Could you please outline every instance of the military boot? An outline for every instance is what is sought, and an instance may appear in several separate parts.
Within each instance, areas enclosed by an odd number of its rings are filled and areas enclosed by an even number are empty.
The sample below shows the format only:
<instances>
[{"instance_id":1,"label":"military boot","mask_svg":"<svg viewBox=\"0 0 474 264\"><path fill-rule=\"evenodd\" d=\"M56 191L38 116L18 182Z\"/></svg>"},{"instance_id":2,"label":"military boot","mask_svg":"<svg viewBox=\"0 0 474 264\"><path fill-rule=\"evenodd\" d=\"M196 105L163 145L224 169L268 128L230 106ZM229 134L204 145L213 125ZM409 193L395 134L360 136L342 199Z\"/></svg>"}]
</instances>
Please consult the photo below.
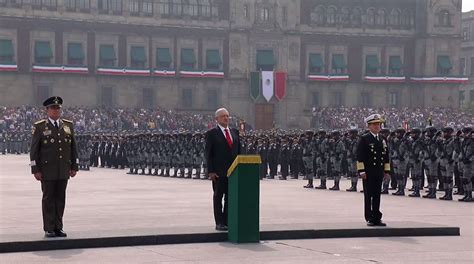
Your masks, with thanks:
<instances>
[{"instance_id":1,"label":"military boot","mask_svg":"<svg viewBox=\"0 0 474 264\"><path fill-rule=\"evenodd\" d=\"M468 199L469 195L471 194L472 197L472 193L468 191L466 191L464 195L465 196L457 200L463 202L467 199Z\"/></svg>"},{"instance_id":2,"label":"military boot","mask_svg":"<svg viewBox=\"0 0 474 264\"><path fill-rule=\"evenodd\" d=\"M325 179L321 179L321 183L320 185L315 187L315 189L327 189L326 185L326 181Z\"/></svg>"},{"instance_id":3,"label":"military boot","mask_svg":"<svg viewBox=\"0 0 474 264\"><path fill-rule=\"evenodd\" d=\"M415 185L413 193L412 193L407 196L412 197L420 197L420 192L418 187L416 186Z\"/></svg>"},{"instance_id":4,"label":"military boot","mask_svg":"<svg viewBox=\"0 0 474 264\"><path fill-rule=\"evenodd\" d=\"M446 189L445 194L444 196L439 198L441 200L450 200L454 199L452 197L452 190L447 190Z\"/></svg>"},{"instance_id":5,"label":"military boot","mask_svg":"<svg viewBox=\"0 0 474 264\"><path fill-rule=\"evenodd\" d=\"M423 198L434 199L436 199L436 190L433 188L429 188L429 190L427 194L423 196Z\"/></svg>"},{"instance_id":6,"label":"military boot","mask_svg":"<svg viewBox=\"0 0 474 264\"><path fill-rule=\"evenodd\" d=\"M351 188L345 190L348 192L357 192L357 183L355 182L351 182Z\"/></svg>"},{"instance_id":7,"label":"military boot","mask_svg":"<svg viewBox=\"0 0 474 264\"><path fill-rule=\"evenodd\" d=\"M339 185L339 180L335 180L334 185L333 187L329 188L329 190L338 191L340 190Z\"/></svg>"},{"instance_id":8,"label":"military boot","mask_svg":"<svg viewBox=\"0 0 474 264\"><path fill-rule=\"evenodd\" d=\"M195 177L194 175L193 179L200 179L201 174L201 170L197 168L196 170Z\"/></svg>"},{"instance_id":9,"label":"military boot","mask_svg":"<svg viewBox=\"0 0 474 264\"><path fill-rule=\"evenodd\" d=\"M464 202L474 202L474 199L472 195L472 191L467 191L465 192L469 195L468 196L465 200L464 198Z\"/></svg>"},{"instance_id":10,"label":"military boot","mask_svg":"<svg viewBox=\"0 0 474 264\"><path fill-rule=\"evenodd\" d=\"M193 169L191 168L189 168L188 171L187 178L192 178L192 173Z\"/></svg>"},{"instance_id":11,"label":"military boot","mask_svg":"<svg viewBox=\"0 0 474 264\"><path fill-rule=\"evenodd\" d=\"M303 187L305 188L313 188L313 179L309 179L308 182L308 184Z\"/></svg>"},{"instance_id":12,"label":"military boot","mask_svg":"<svg viewBox=\"0 0 474 264\"><path fill-rule=\"evenodd\" d=\"M452 193L455 195L464 195L465 191L464 193L463 187L458 187L456 192Z\"/></svg>"}]
</instances>

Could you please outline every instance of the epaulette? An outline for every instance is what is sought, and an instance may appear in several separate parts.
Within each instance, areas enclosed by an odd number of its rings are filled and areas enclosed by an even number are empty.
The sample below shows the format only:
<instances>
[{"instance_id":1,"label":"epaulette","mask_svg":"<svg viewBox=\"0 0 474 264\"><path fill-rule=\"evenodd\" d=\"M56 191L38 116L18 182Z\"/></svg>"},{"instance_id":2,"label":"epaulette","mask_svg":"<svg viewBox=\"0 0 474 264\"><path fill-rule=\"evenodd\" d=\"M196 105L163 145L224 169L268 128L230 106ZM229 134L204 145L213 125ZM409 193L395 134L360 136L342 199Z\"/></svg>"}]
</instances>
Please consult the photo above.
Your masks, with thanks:
<instances>
[{"instance_id":1,"label":"epaulette","mask_svg":"<svg viewBox=\"0 0 474 264\"><path fill-rule=\"evenodd\" d=\"M65 119L62 119L63 121L69 123L73 123L73 121Z\"/></svg>"},{"instance_id":2,"label":"epaulette","mask_svg":"<svg viewBox=\"0 0 474 264\"><path fill-rule=\"evenodd\" d=\"M46 122L46 119L41 119L43 120L40 120L34 123L34 125L36 125Z\"/></svg>"}]
</instances>

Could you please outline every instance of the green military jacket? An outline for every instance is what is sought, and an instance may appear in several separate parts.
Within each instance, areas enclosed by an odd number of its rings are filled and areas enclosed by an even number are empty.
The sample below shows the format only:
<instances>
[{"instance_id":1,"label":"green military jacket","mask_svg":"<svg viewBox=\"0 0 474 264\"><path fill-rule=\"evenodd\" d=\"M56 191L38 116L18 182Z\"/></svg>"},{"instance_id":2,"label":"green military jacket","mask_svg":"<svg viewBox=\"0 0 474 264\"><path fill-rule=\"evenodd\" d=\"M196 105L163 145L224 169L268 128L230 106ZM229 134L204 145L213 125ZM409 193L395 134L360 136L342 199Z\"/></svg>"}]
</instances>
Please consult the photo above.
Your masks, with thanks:
<instances>
[{"instance_id":1,"label":"green military jacket","mask_svg":"<svg viewBox=\"0 0 474 264\"><path fill-rule=\"evenodd\" d=\"M69 179L69 170L78 170L78 164L76 143L74 135L73 122L65 119L60 119L58 129L51 124L48 119L38 121L34 125L30 152L31 170L33 174L41 171L44 181Z\"/></svg>"}]
</instances>

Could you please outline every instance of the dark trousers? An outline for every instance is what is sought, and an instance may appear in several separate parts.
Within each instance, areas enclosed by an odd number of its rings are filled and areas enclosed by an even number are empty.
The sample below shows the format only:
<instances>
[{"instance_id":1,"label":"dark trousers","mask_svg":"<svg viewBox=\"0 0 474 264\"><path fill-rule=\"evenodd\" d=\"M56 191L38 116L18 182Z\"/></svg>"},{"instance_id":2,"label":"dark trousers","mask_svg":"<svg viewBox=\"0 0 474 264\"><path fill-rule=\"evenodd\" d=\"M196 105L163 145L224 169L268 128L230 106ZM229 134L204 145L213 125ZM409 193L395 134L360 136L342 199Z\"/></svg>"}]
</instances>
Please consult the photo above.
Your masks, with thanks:
<instances>
[{"instance_id":1,"label":"dark trousers","mask_svg":"<svg viewBox=\"0 0 474 264\"><path fill-rule=\"evenodd\" d=\"M214 216L216 225L227 225L227 221L228 197L228 184L227 179L224 180L220 179L212 183L213 191L213 200ZM224 206L222 205L222 201L224 198ZM224 182L219 182L222 181Z\"/></svg>"},{"instance_id":2,"label":"dark trousers","mask_svg":"<svg viewBox=\"0 0 474 264\"><path fill-rule=\"evenodd\" d=\"M66 189L68 180L59 180L55 181L41 181L42 194L42 204L43 226L44 231L48 231L61 230L63 229L63 220L62 222L65 207Z\"/></svg>"},{"instance_id":3,"label":"dark trousers","mask_svg":"<svg viewBox=\"0 0 474 264\"><path fill-rule=\"evenodd\" d=\"M364 196L364 210L365 220L369 222L379 222L382 218L382 214L380 211L380 206L381 188L383 180L383 177L378 177L380 178L363 180ZM369 178L373 175L368 175Z\"/></svg>"}]
</instances>

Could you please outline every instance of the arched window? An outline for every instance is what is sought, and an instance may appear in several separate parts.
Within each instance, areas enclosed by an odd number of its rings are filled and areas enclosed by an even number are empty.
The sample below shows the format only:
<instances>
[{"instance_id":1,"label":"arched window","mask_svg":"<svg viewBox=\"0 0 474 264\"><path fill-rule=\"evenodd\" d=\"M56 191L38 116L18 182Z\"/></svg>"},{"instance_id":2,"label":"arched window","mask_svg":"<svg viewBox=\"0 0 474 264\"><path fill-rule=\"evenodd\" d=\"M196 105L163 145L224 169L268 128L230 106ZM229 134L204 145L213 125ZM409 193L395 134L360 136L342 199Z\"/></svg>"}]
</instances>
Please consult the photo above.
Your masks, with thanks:
<instances>
[{"instance_id":1,"label":"arched window","mask_svg":"<svg viewBox=\"0 0 474 264\"><path fill-rule=\"evenodd\" d=\"M400 24L401 17L401 13L400 10L396 9L394 9L391 11L390 18L390 24L393 26L399 26Z\"/></svg>"},{"instance_id":2,"label":"arched window","mask_svg":"<svg viewBox=\"0 0 474 264\"><path fill-rule=\"evenodd\" d=\"M171 8L170 8L172 16L173 15L181 15L182 13L182 0L172 0L171 3Z\"/></svg>"},{"instance_id":3,"label":"arched window","mask_svg":"<svg viewBox=\"0 0 474 264\"><path fill-rule=\"evenodd\" d=\"M211 8L210 1L208 0L200 0L199 3L199 7L201 16L206 17L210 17L211 15Z\"/></svg>"},{"instance_id":4,"label":"arched window","mask_svg":"<svg viewBox=\"0 0 474 264\"><path fill-rule=\"evenodd\" d=\"M380 26L384 26L386 23L386 13L384 9L379 9L376 17L376 24Z\"/></svg>"},{"instance_id":5,"label":"arched window","mask_svg":"<svg viewBox=\"0 0 474 264\"><path fill-rule=\"evenodd\" d=\"M218 17L218 2L216 1L212 1L211 4L211 16L214 17Z\"/></svg>"},{"instance_id":6,"label":"arched window","mask_svg":"<svg viewBox=\"0 0 474 264\"><path fill-rule=\"evenodd\" d=\"M367 11L367 17L366 21L367 25L374 25L375 23L376 16L376 12L374 8L369 8Z\"/></svg>"},{"instance_id":7,"label":"arched window","mask_svg":"<svg viewBox=\"0 0 474 264\"><path fill-rule=\"evenodd\" d=\"M199 15L198 6L197 0L185 0L183 7L183 13L190 16L197 16Z\"/></svg>"},{"instance_id":8,"label":"arched window","mask_svg":"<svg viewBox=\"0 0 474 264\"><path fill-rule=\"evenodd\" d=\"M362 21L362 13L360 8L356 8L352 10L351 17L351 24L354 25L360 25Z\"/></svg>"},{"instance_id":9,"label":"arched window","mask_svg":"<svg viewBox=\"0 0 474 264\"><path fill-rule=\"evenodd\" d=\"M314 23L320 25L325 23L325 18L326 12L324 7L322 6L317 6L311 13L311 19L312 23Z\"/></svg>"},{"instance_id":10,"label":"arched window","mask_svg":"<svg viewBox=\"0 0 474 264\"><path fill-rule=\"evenodd\" d=\"M345 7L344 6L341 10L339 21L341 23L345 25L348 25L350 22L350 12L349 8Z\"/></svg>"},{"instance_id":11,"label":"arched window","mask_svg":"<svg viewBox=\"0 0 474 264\"><path fill-rule=\"evenodd\" d=\"M334 7L332 6L328 8L327 13L327 23L332 25L336 24L337 20L336 17L337 9Z\"/></svg>"},{"instance_id":12,"label":"arched window","mask_svg":"<svg viewBox=\"0 0 474 264\"><path fill-rule=\"evenodd\" d=\"M438 24L439 26L443 26L447 27L451 26L451 16L448 10L441 10L438 14Z\"/></svg>"},{"instance_id":13,"label":"arched window","mask_svg":"<svg viewBox=\"0 0 474 264\"><path fill-rule=\"evenodd\" d=\"M408 27L412 24L410 22L411 18L411 14L409 10L404 10L402 16L402 24L403 26Z\"/></svg>"}]
</instances>

